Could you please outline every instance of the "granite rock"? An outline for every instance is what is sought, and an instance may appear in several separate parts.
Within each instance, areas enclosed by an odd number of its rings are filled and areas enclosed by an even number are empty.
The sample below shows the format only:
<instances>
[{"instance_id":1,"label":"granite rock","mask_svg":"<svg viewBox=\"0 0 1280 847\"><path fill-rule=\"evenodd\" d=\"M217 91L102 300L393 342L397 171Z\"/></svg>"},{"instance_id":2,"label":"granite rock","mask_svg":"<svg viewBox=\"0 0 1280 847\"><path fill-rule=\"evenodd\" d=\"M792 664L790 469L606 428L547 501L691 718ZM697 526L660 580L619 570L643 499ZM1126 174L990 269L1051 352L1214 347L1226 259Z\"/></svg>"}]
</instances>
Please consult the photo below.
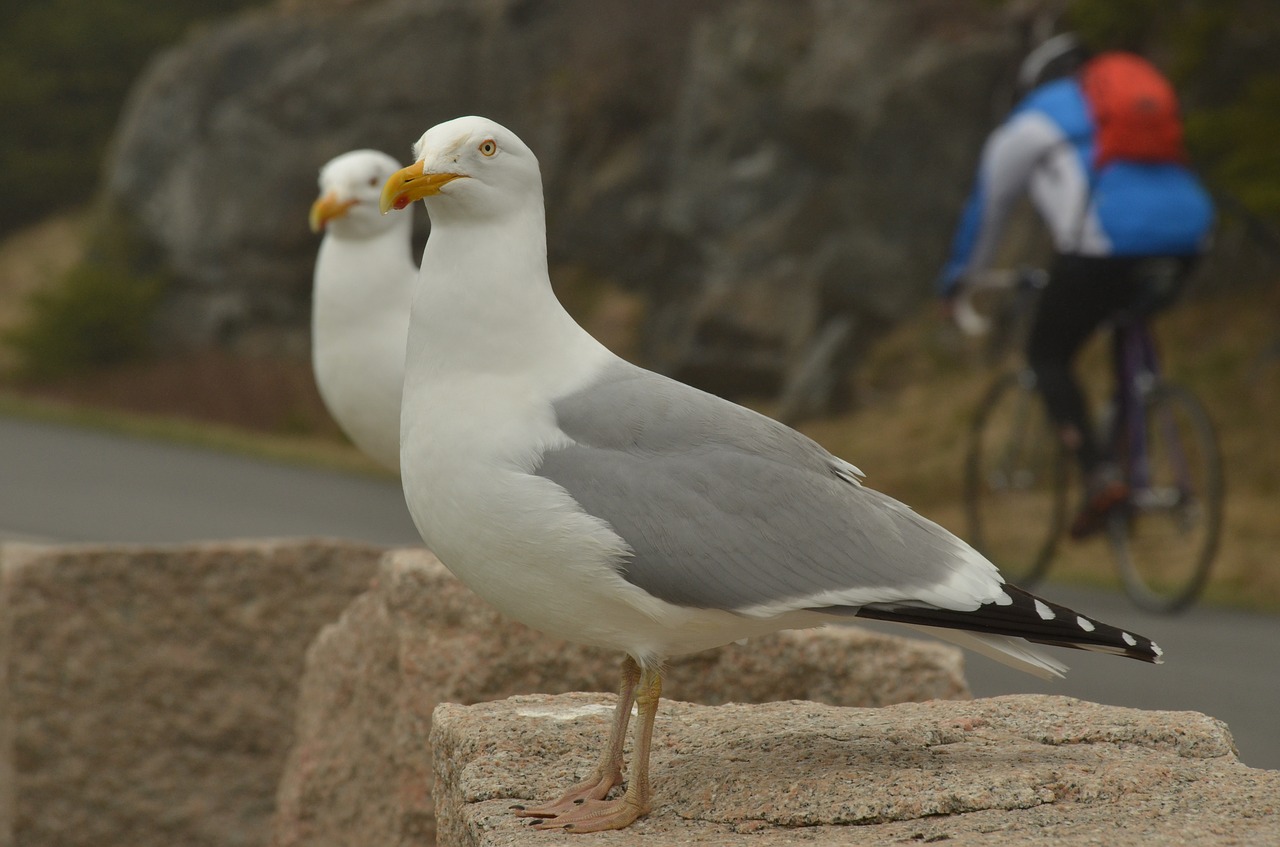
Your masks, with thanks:
<instances>
[{"instance_id":1,"label":"granite rock","mask_svg":"<svg viewBox=\"0 0 1280 847\"><path fill-rule=\"evenodd\" d=\"M441 702L474 703L526 692L614 691L621 655L549 638L501 616L466 588L425 550L396 550L388 554L370 591L355 601L338 622L324 629L310 650L298 703L297 740L280 787L273 842L278 847L369 844L433 844L435 830L429 733L432 710ZM960 651L948 646L842 627L781 633L671 661L665 689L675 697L707 703L754 702L796 698L862 706L938 698L968 698Z\"/></svg>"},{"instance_id":2,"label":"granite rock","mask_svg":"<svg viewBox=\"0 0 1280 847\"><path fill-rule=\"evenodd\" d=\"M127 845L131 847L228 847L264 844L274 806L274 794L293 735L293 706L307 646L368 584L383 548L335 541L268 541L167 546L41 546L10 544L0 547L3 679L0 700L8 779L0 779L0 809L11 813L0 825L0 842L11 833L14 844L44 847Z\"/></svg>"},{"instance_id":3,"label":"granite rock","mask_svg":"<svg viewBox=\"0 0 1280 847\"><path fill-rule=\"evenodd\" d=\"M651 766L655 809L627 830L590 836L594 845L864 845L942 843L955 846L1000 844L1123 845L1280 845L1280 771L1252 769L1237 760L1229 733L1221 722L1197 713L1141 711L1040 694L963 701L939 701L865 709L796 702L708 707L664 700L657 717ZM508 810L515 803L549 799L589 770L608 733L611 695L522 696L475 706L440 705L433 726L440 841L456 847L503 847L580 843L586 836L532 831Z\"/></svg>"}]
</instances>

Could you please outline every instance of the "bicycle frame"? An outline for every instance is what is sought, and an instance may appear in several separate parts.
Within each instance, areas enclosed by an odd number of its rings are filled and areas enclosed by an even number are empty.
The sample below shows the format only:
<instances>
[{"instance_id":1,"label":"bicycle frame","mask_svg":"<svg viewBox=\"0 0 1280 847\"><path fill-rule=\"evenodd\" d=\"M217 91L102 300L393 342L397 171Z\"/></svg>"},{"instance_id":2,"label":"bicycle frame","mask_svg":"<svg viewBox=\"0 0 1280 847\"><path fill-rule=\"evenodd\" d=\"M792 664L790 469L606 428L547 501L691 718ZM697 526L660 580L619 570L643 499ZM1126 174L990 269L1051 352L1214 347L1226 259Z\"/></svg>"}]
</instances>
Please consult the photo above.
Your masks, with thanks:
<instances>
[{"instance_id":1,"label":"bicycle frame","mask_svg":"<svg viewBox=\"0 0 1280 847\"><path fill-rule=\"evenodd\" d=\"M1168 436L1165 440L1171 451L1169 458L1175 470L1177 489L1171 496L1153 489L1147 429L1146 398L1160 379L1158 352L1149 325L1141 317L1129 317L1115 324L1113 340L1113 357L1116 380L1116 416L1113 420L1111 437L1113 447L1124 466L1131 491L1130 505L1138 509L1173 506L1189 495L1192 490L1188 460L1178 439L1175 424L1167 419L1157 422Z\"/></svg>"}]
</instances>

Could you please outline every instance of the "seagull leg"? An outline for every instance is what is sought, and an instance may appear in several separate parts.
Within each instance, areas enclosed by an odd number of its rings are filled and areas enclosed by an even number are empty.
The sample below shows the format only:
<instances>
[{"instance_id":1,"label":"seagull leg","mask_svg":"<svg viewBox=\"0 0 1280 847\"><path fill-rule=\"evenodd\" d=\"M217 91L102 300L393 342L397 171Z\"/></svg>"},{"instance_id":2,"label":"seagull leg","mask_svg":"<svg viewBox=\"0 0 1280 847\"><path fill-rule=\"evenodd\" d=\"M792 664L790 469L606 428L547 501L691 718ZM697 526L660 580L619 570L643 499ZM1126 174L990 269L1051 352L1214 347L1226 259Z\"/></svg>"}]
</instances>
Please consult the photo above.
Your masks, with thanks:
<instances>
[{"instance_id":1,"label":"seagull leg","mask_svg":"<svg viewBox=\"0 0 1280 847\"><path fill-rule=\"evenodd\" d=\"M638 720L633 741L633 760L626 790L620 798L611 801L597 798L586 798L575 800L570 809L552 818L535 822L532 827L545 830L556 829L577 833L582 833L624 828L651 810L651 794L648 776L650 751L654 721L661 693L662 679L660 671L645 668L642 672L636 701L638 708Z\"/></svg>"},{"instance_id":2,"label":"seagull leg","mask_svg":"<svg viewBox=\"0 0 1280 847\"><path fill-rule=\"evenodd\" d=\"M519 817L553 817L575 808L577 803L586 800L603 800L612 788L622 782L623 747L635 697L636 687L641 678L641 669L632 657L627 656L622 663L621 680L610 739L601 759L588 778L570 788L556 800L538 806L528 807L518 805L511 807Z\"/></svg>"}]
</instances>

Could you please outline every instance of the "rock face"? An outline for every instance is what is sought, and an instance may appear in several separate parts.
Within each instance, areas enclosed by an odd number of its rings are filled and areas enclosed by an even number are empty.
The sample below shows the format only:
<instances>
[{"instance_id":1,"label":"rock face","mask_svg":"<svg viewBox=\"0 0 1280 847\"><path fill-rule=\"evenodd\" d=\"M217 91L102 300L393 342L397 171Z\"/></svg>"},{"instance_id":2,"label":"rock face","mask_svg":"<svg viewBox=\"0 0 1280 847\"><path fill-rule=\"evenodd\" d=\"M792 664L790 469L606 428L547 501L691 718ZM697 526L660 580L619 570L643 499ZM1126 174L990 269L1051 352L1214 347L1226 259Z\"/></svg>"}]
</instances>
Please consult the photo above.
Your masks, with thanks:
<instances>
[{"instance_id":1,"label":"rock face","mask_svg":"<svg viewBox=\"0 0 1280 847\"><path fill-rule=\"evenodd\" d=\"M247 344L267 336L275 346L304 343L315 241L304 224L319 166L338 152L369 145L406 158L410 144L430 125L464 114L490 115L518 132L540 156L546 189L553 279L613 284L643 294L648 306L640 353L648 365L724 394L773 388L823 316L842 311L857 315L860 330L894 322L927 295L969 182L980 138L997 113L1016 43L996 7L978 0L926 0L912 3L733 0L627 2L623 0L390 0L352 4L298 0L203 32L158 59L137 86L116 137L106 183L111 208L129 216L164 255L179 279L163 308L158 331L171 345ZM568 305L581 315L590 308L587 296Z\"/></svg>"},{"instance_id":2,"label":"rock face","mask_svg":"<svg viewBox=\"0 0 1280 847\"><path fill-rule=\"evenodd\" d=\"M869 710L797 702L709 707L664 701L656 723L651 766L655 809L626 831L591 837L612 845L866 845L940 843L961 847L993 844L1217 845L1280 845L1280 771L1251 769L1239 762L1224 724L1197 713L1147 712L1048 696L1015 696L969 701L908 704ZM533 832L507 808L514 803L548 799L587 773L607 735L612 697L570 693L562 696L526 696L474 706L442 705L435 712L432 740L436 761L440 842L457 847L503 847L586 838Z\"/></svg>"},{"instance_id":3,"label":"rock face","mask_svg":"<svg viewBox=\"0 0 1280 847\"><path fill-rule=\"evenodd\" d=\"M440 702L478 702L525 692L613 691L618 683L619 655L551 639L502 617L458 582L425 551L393 551L383 563L373 588L349 607L341 621L325 629L310 650L298 705L297 738L280 789L272 843L278 847L372 844L431 844L435 835L429 731L432 711ZM968 697L959 651L948 646L878 635L849 627L784 633L671 661L665 689L674 696L706 703L753 702L798 698L847 705L874 706L913 700Z\"/></svg>"},{"instance_id":4,"label":"rock face","mask_svg":"<svg viewBox=\"0 0 1280 847\"><path fill-rule=\"evenodd\" d=\"M293 706L307 646L368 585L382 549L339 542L245 542L172 547L1 547L3 686L0 690L0 735L6 739L0 774L0 809L11 813L0 829L0 843L54 847L129 845L136 847L260 845L266 842L274 791L293 737Z\"/></svg>"}]
</instances>

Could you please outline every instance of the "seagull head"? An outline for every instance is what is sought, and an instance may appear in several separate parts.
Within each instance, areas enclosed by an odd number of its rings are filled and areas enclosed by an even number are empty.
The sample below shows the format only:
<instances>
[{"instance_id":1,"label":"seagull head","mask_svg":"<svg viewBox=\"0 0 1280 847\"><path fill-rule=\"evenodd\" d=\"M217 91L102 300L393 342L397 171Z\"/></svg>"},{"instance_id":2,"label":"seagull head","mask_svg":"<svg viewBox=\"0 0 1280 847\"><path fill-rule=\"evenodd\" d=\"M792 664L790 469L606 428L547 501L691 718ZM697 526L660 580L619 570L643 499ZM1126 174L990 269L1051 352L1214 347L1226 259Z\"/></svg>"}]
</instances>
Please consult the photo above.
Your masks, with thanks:
<instances>
[{"instance_id":1,"label":"seagull head","mask_svg":"<svg viewBox=\"0 0 1280 847\"><path fill-rule=\"evenodd\" d=\"M327 229L340 236L351 238L368 237L390 229L393 224L382 216L378 210L381 191L387 179L399 169L399 163L392 157L379 151L366 149L348 152L333 159L322 167L319 178L319 195L311 207L309 218L312 231L318 233Z\"/></svg>"},{"instance_id":2,"label":"seagull head","mask_svg":"<svg viewBox=\"0 0 1280 847\"><path fill-rule=\"evenodd\" d=\"M413 148L415 162L391 175L382 189L380 210L402 209L419 199L426 201L436 223L441 215L464 214L474 217L497 217L528 206L531 201L541 210L542 188L539 167L535 155L513 132L487 118L470 116L459 118L437 125L424 133Z\"/></svg>"}]
</instances>

